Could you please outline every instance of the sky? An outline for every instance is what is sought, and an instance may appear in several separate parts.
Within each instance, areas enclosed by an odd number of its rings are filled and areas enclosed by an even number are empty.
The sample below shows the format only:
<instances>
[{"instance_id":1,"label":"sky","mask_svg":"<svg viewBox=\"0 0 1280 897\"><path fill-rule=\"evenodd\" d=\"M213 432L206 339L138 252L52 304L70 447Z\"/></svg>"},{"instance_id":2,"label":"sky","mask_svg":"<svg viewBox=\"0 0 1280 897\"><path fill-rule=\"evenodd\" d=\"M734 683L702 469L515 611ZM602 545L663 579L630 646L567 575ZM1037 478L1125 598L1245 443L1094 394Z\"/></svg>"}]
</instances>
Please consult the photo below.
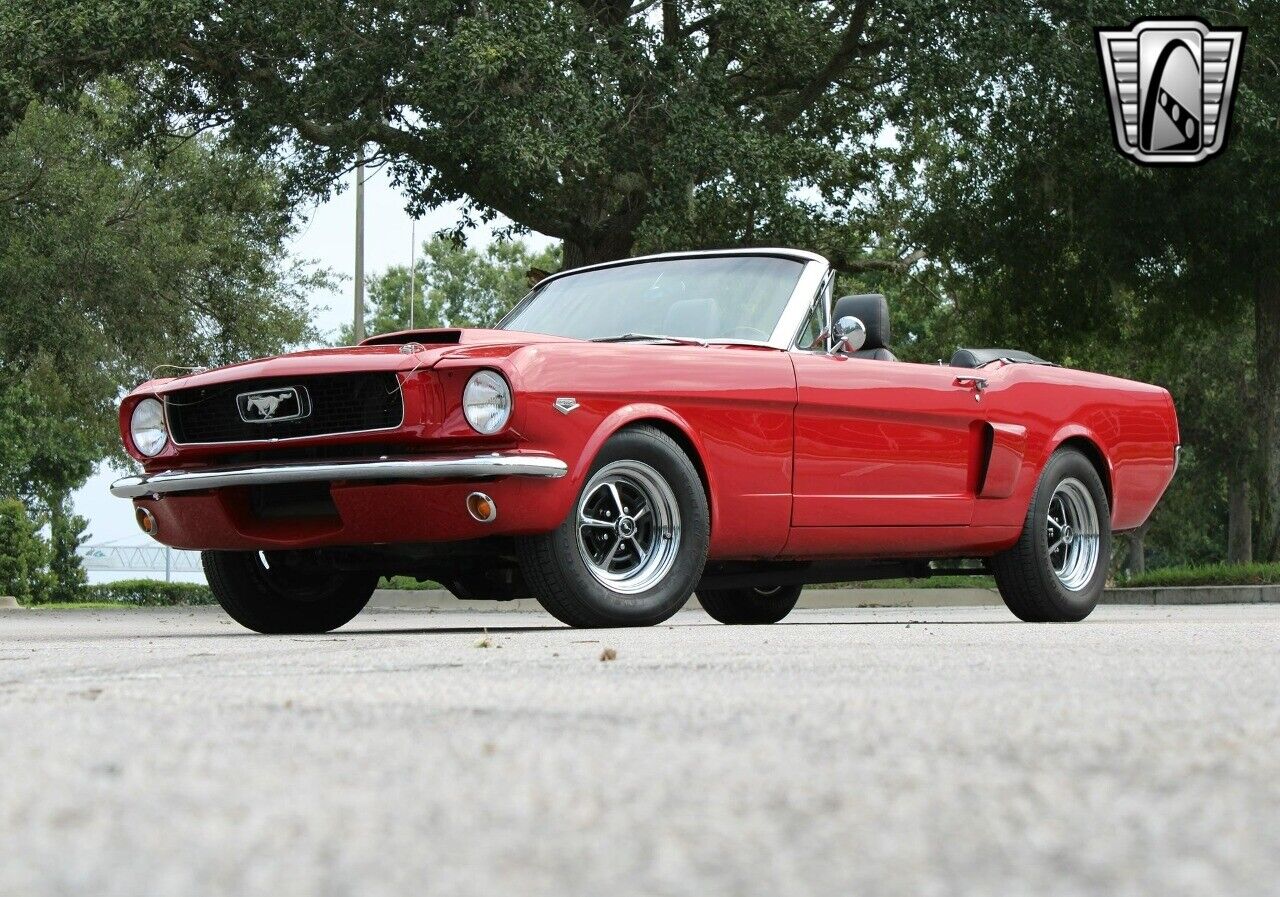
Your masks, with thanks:
<instances>
[{"instance_id":1,"label":"sky","mask_svg":"<svg viewBox=\"0 0 1280 897\"><path fill-rule=\"evenodd\" d=\"M314 321L324 337L331 338L340 325L350 320L353 304L355 190L347 189L328 200L300 211L300 227L290 251L295 258L314 261L345 277L336 291L318 294L312 298ZM415 226L404 208L404 202L383 171L370 171L365 183L365 274L375 274L394 264L408 264ZM108 489L111 481L126 474L102 468L74 496L76 512L89 520L89 544L141 545L154 544L136 528L131 502L110 496ZM416 238L420 245L437 231L455 224L459 208L449 205L433 211L416 223ZM473 245L485 245L494 229L507 223L500 220L488 228L479 228L467 237ZM552 241L537 234L524 238L533 245L542 246ZM91 580L100 581L108 576L91 574ZM351 175L348 186L355 184Z\"/></svg>"}]
</instances>

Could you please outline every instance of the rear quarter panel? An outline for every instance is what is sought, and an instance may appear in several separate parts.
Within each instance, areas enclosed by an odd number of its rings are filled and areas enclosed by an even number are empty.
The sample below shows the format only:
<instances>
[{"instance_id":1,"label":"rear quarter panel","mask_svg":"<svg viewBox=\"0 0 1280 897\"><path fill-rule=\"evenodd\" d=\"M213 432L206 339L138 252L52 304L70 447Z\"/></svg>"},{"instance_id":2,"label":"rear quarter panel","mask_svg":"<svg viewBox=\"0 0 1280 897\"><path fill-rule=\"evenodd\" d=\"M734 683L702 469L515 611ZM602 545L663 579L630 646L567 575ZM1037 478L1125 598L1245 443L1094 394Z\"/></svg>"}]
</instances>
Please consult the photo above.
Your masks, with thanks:
<instances>
[{"instance_id":1,"label":"rear quarter panel","mask_svg":"<svg viewBox=\"0 0 1280 897\"><path fill-rule=\"evenodd\" d=\"M1023 457L1013 477L1013 490L1007 498L978 499L974 525L999 525L1020 522L1029 505L1041 471L1051 454L1072 438L1095 445L1105 464L1111 504L1112 527L1119 531L1135 528L1146 520L1172 479L1179 436L1176 416L1170 394L1160 387L1083 371L1018 364L986 370L989 387L984 398L989 420L997 430L996 448L1000 448L999 432L1002 426L1015 435L1018 428L1025 428L1025 442L1020 448ZM1018 451L1017 437L1006 441L1005 450Z\"/></svg>"}]
</instances>

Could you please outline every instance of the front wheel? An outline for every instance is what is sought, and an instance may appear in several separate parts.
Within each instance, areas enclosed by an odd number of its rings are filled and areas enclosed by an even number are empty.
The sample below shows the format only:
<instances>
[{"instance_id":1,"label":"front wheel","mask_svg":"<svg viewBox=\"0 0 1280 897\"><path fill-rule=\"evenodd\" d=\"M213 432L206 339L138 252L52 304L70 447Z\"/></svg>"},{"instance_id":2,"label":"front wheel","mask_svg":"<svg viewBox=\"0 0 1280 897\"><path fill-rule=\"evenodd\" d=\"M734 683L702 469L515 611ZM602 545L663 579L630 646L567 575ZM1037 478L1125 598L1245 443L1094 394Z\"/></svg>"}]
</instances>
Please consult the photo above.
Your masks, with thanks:
<instances>
[{"instance_id":1,"label":"front wheel","mask_svg":"<svg viewBox=\"0 0 1280 897\"><path fill-rule=\"evenodd\" d=\"M797 603L803 586L789 586L759 587L730 589L699 589L697 595L700 603L709 616L721 623L735 625L771 624L778 622L787 616Z\"/></svg>"},{"instance_id":2,"label":"front wheel","mask_svg":"<svg viewBox=\"0 0 1280 897\"><path fill-rule=\"evenodd\" d=\"M324 633L337 628L352 620L368 603L376 586L377 577L371 574L345 573L316 569L292 563L288 553L205 551L201 556L208 583L217 601L231 617L246 628L265 634Z\"/></svg>"},{"instance_id":3,"label":"front wheel","mask_svg":"<svg viewBox=\"0 0 1280 897\"><path fill-rule=\"evenodd\" d=\"M1013 547L991 559L998 590L1011 612L1027 622L1074 622L1084 619L1095 608L1105 583L1111 547L1110 510L1103 484L1093 465L1081 452L1068 448L1054 453L1042 472L1018 542Z\"/></svg>"},{"instance_id":4,"label":"front wheel","mask_svg":"<svg viewBox=\"0 0 1280 897\"><path fill-rule=\"evenodd\" d=\"M608 440L595 460L572 511L555 531L517 541L522 573L541 605L557 619L573 627L588 628L653 625L669 618L685 604L701 576L706 560L710 535L708 502L701 480L691 460L669 436L647 425L623 430Z\"/></svg>"}]
</instances>

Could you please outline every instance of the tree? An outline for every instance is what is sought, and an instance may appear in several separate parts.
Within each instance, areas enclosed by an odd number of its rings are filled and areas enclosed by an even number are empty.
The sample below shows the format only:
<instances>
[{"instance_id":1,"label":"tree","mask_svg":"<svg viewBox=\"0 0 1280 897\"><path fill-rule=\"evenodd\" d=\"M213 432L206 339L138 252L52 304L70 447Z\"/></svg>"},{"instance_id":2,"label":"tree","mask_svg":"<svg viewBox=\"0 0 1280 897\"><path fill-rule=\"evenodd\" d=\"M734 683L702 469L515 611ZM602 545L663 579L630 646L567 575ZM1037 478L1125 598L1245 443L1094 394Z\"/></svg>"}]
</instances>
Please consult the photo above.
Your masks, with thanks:
<instances>
[{"instance_id":1,"label":"tree","mask_svg":"<svg viewBox=\"0 0 1280 897\"><path fill-rule=\"evenodd\" d=\"M17 495L51 513L92 471L94 464L120 450L115 411L121 388L145 379L163 365L206 366L274 352L310 336L305 295L324 279L287 261L287 246L295 226L275 170L235 152L211 136L185 135L141 149L119 114L137 99L117 84L102 81L66 110L37 104L0 141L0 347L0 494Z\"/></svg>"},{"instance_id":2,"label":"tree","mask_svg":"<svg viewBox=\"0 0 1280 897\"><path fill-rule=\"evenodd\" d=\"M1241 471L1248 471L1255 447L1262 473L1259 554L1272 559L1280 548L1280 207L1280 175L1265 161L1280 152L1280 71L1268 62L1280 48L1280 3L1256 0L1214 12L1214 25L1245 24L1250 30L1228 148L1222 156L1195 168L1143 169L1116 153L1093 41L1094 26L1126 24L1138 15L1186 13L1172 4L1095 3L1081 8L1043 3L1004 3L957 13L965 25L954 32L949 52L911 66L904 79L899 192L913 199L912 234L938 266L961 272L975 300L961 310L990 342L1016 341L1056 358L1097 367L1097 352L1110 342L1136 353L1116 371L1169 383L1182 409L1185 440L1192 455L1232 478L1238 543L1243 529ZM1242 310L1253 323L1251 340L1239 330ZM1122 338L1127 326L1149 341ZM1226 345L1231 351L1213 355L1209 347Z\"/></svg>"},{"instance_id":3,"label":"tree","mask_svg":"<svg viewBox=\"0 0 1280 897\"><path fill-rule=\"evenodd\" d=\"M11 596L23 603L31 603L45 600L48 594L49 582L46 548L21 501L13 498L0 498L0 595Z\"/></svg>"},{"instance_id":4,"label":"tree","mask_svg":"<svg viewBox=\"0 0 1280 897\"><path fill-rule=\"evenodd\" d=\"M58 602L74 602L82 598L88 582L78 551L87 539L88 520L71 512L71 503L69 494L54 506L50 520L50 537L49 570L52 579L51 600Z\"/></svg>"},{"instance_id":5,"label":"tree","mask_svg":"<svg viewBox=\"0 0 1280 897\"><path fill-rule=\"evenodd\" d=\"M368 279L367 328L371 333L384 333L409 328L409 298L411 279L414 284L414 326L419 327L491 327L529 291L531 285L527 276L533 268L549 273L560 267L560 251L556 247L533 253L521 240L496 241L482 251L458 245L448 238L437 237L423 244L423 257L416 262L416 277L411 278L408 266L393 266L382 274ZM351 328L347 325L339 332L338 343L347 344L352 340Z\"/></svg>"},{"instance_id":6,"label":"tree","mask_svg":"<svg viewBox=\"0 0 1280 897\"><path fill-rule=\"evenodd\" d=\"M288 155L296 188L323 192L365 152L389 166L415 212L460 199L466 204L461 225L501 214L523 227L564 240L567 266L627 256L637 244L668 246L766 242L797 233L835 233L813 224L826 215L838 221L875 173L884 118L896 99L905 59L935 54L952 24L949 4L940 0L794 2L790 0L499 0L350 3L340 0L264 0L251 4L79 0L58 4L12 0L0 16L0 38L7 32L23 49L0 64L0 85L20 97L61 93L65 86L104 70L130 73L147 101L142 120L154 133L167 133L175 117L198 126L225 126L243 148ZM823 247L856 260L857 246Z\"/></svg>"}]
</instances>

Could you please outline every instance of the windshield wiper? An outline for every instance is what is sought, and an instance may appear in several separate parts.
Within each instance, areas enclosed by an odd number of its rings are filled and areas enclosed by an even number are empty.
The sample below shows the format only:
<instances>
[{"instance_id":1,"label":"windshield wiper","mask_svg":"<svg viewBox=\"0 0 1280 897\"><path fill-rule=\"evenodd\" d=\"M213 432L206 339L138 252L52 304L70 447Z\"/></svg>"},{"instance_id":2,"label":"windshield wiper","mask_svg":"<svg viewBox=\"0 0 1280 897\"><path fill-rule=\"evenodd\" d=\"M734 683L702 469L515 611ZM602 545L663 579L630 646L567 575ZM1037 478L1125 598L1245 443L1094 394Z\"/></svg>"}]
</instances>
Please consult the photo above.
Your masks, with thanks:
<instances>
[{"instance_id":1,"label":"windshield wiper","mask_svg":"<svg viewBox=\"0 0 1280 897\"><path fill-rule=\"evenodd\" d=\"M604 337L591 339L592 342L609 343L639 341L665 341L683 345L693 345L705 347L708 345L705 341L693 338L678 337L674 336L631 333L627 333L616 336Z\"/></svg>"}]
</instances>

